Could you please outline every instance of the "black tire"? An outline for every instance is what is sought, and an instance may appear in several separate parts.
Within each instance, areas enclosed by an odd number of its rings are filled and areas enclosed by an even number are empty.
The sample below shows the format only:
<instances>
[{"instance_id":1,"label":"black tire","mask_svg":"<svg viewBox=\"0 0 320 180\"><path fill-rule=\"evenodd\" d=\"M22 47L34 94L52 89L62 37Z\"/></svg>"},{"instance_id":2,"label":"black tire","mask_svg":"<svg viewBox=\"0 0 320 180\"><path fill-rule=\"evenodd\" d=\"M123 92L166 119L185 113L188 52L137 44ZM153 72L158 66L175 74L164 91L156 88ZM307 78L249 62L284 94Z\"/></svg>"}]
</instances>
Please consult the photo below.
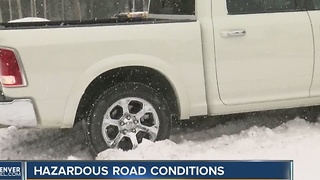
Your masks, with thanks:
<instances>
[{"instance_id":1,"label":"black tire","mask_svg":"<svg viewBox=\"0 0 320 180\"><path fill-rule=\"evenodd\" d=\"M107 145L102 132L102 123L105 115L109 108L113 107L114 103L124 98L134 97L142 99L152 105L157 115L159 120L159 124L158 133L155 141L163 140L168 139L170 134L171 128L171 114L170 109L167 103L163 97L153 89L143 84L137 83L123 83L110 88L103 92L95 101L92 105L89 111L88 116L85 123L85 129L88 142L92 149L94 154L97 154L111 147ZM132 148L126 149L124 146L123 150L128 150Z\"/></svg>"}]
</instances>

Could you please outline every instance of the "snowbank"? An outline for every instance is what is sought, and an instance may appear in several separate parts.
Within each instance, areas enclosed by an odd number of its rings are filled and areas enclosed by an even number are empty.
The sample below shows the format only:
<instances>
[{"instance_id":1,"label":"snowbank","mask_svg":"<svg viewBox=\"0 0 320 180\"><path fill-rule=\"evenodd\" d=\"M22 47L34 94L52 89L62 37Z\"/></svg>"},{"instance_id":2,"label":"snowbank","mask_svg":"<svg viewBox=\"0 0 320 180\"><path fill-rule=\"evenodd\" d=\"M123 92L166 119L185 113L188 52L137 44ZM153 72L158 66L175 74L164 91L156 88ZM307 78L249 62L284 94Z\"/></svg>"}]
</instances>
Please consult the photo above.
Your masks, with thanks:
<instances>
[{"instance_id":1,"label":"snowbank","mask_svg":"<svg viewBox=\"0 0 320 180\"><path fill-rule=\"evenodd\" d=\"M226 160L294 160L295 164L295 180L320 179L319 169L317 165L320 160L320 124L312 124L300 119L296 119L283 124L283 122L272 117L253 117L227 123L202 130L192 128L176 130L169 140L154 143L145 140L137 149L128 152L112 149L103 152L95 159L99 160L167 160ZM5 159L18 160L25 159L82 160L94 159L90 154L85 143L85 139L80 127L68 130L21 129L16 127L0 128L0 159ZM206 127L210 127L209 123Z\"/></svg>"},{"instance_id":2,"label":"snowbank","mask_svg":"<svg viewBox=\"0 0 320 180\"><path fill-rule=\"evenodd\" d=\"M135 150L128 152L124 152L120 150L113 150L111 149L101 153L97 158L99 160L163 160L212 160L294 160L295 164L295 180L320 179L320 175L317 173L318 169L317 165L320 161L320 125L307 123L306 121L299 119L294 120L274 129L263 127L253 127L238 134L230 135L223 135L220 137L207 140L198 139L193 141L185 140L177 144L169 140L155 143L144 141L142 145ZM222 127L217 127L200 133L196 132L190 134L187 136L201 137L204 133L208 136L215 134L215 131Z\"/></svg>"}]
</instances>

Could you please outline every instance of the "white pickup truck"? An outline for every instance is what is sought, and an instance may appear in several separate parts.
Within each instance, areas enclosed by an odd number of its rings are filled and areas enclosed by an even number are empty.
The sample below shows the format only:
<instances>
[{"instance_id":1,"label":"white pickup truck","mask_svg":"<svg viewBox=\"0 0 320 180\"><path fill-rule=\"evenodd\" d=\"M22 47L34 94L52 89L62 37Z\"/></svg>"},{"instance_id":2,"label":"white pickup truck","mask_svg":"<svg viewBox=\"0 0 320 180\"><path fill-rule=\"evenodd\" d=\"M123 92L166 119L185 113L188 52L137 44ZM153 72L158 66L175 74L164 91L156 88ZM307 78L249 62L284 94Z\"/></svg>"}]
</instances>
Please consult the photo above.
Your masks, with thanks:
<instances>
[{"instance_id":1,"label":"white pickup truck","mask_svg":"<svg viewBox=\"0 0 320 180\"><path fill-rule=\"evenodd\" d=\"M320 105L320 0L156 0L150 0L148 18L93 19L75 21L3 22L0 26L0 71L1 85L0 108L0 124L34 127L53 128L72 128L76 122L84 121L85 129L89 143L95 153L111 148L131 149L137 147L143 138L154 141L169 138L172 121L187 119L196 116L210 116L255 111Z\"/></svg>"}]
</instances>

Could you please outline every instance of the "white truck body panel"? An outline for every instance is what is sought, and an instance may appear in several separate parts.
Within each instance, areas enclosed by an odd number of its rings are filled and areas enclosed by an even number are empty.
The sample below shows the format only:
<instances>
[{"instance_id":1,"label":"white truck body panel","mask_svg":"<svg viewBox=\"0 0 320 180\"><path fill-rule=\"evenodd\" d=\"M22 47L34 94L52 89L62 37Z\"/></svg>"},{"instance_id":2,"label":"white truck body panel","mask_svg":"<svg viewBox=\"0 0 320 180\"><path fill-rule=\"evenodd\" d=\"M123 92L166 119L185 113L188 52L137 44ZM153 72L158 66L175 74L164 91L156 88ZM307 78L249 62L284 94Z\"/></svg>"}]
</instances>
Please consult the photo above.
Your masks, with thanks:
<instances>
[{"instance_id":1,"label":"white truck body panel","mask_svg":"<svg viewBox=\"0 0 320 180\"><path fill-rule=\"evenodd\" d=\"M140 25L106 26L74 28L25 29L21 30L0 30L0 45L8 47L14 47L19 53L23 63L29 85L24 88L4 88L5 96L18 98L31 97L36 105L41 125L45 127L69 127L73 125L75 116L81 96L90 83L102 73L115 68L129 66L143 66L152 68L160 72L167 77L176 90L181 108L181 117L185 119L192 116L207 114L204 79L203 74L201 35L199 22L189 22L185 23L150 24Z\"/></svg>"},{"instance_id":2,"label":"white truck body panel","mask_svg":"<svg viewBox=\"0 0 320 180\"><path fill-rule=\"evenodd\" d=\"M297 107L302 106L319 105L320 100L319 95L312 92L305 88L311 88L311 84L313 81L313 90L319 80L316 77L317 70L317 65L312 64L319 58L313 56L313 44L312 33L314 33L316 38L316 34L320 32L312 32L319 28L311 25L306 11L297 13L293 12L285 12L290 15L284 15L281 13L269 13L234 15L228 15L226 1L197 1L197 18L201 23L204 50L203 51L207 93L208 111L209 115L216 115L255 111ZM245 41L248 37L223 38L220 31L242 29L248 30L244 26L251 28L256 25L261 29L255 33L261 36L254 37L265 40L264 44L280 55L284 52L278 50L279 39L273 38L276 36L283 40L289 35L293 38L293 43L297 44L295 32L311 33L301 40L298 45L301 49L293 47L286 41L280 42L283 45L290 45L291 49L295 48L292 53L289 49L284 49L292 58L292 54L303 53L305 57L299 55L293 59L295 63L291 63L289 68L296 70L292 77L295 77L297 83L304 84L304 89L301 89L302 92L296 94L298 97L288 97L287 92L291 92L293 96L296 90L290 84L282 80L283 84L277 82L274 75L278 75L283 76L290 80L290 77L286 69L288 64L283 64L287 59L282 59L282 64L276 67L278 71L271 70L271 73L259 64L255 63L264 74L262 77L260 72L251 67L250 61L255 62L255 56L247 52L256 47ZM268 82L272 84L277 83L282 89L277 89L268 93L277 93L281 90L282 95L264 97L256 93L255 99L249 97L250 93L244 92L252 85L243 79L241 80L248 84L239 83L237 87L237 81L233 81L231 77L239 80L240 76L245 76L250 79L257 76L257 74L252 75L237 67L245 67L238 62L247 62L246 66L266 80L271 76ZM233 60L237 65L226 67L227 62L222 59L220 61L226 69L222 69L218 72L218 66L217 49L229 51L231 45L233 51L222 55L230 58L234 55L234 57L247 56L247 59ZM229 93L229 104L225 103L220 96L221 92L218 79L219 73L223 73L225 80L229 80L233 83L233 88L228 89L224 87L225 93ZM268 32L270 37L274 42L269 42L269 39L263 37L265 34L264 29L269 22L268 28L276 24L283 27L282 34L273 34ZM295 28L294 30L281 25L285 22L294 27L293 21L297 21L295 16L300 19L300 23L305 24ZM227 41L244 41L242 45L235 47L230 43L226 45ZM255 80L256 85L258 85L261 92L265 91L262 87L271 86ZM239 54L235 54L233 52L239 48L245 53ZM210 20L206 15L209 11L213 12ZM219 47L217 42L220 40L225 42ZM269 58L272 63L272 53L264 58ZM317 13L317 11L308 12L312 18L312 13ZM233 72L237 72L239 76L231 74ZM316 48L320 42L315 41ZM242 94L238 92L239 88L242 89ZM278 20L280 14L282 22ZM242 70L246 74L239 74ZM313 78L313 70L316 72ZM302 31L295 31L295 29L299 29ZM214 42L209 40L214 38ZM267 59L263 63L268 63ZM266 55L267 51L262 53ZM270 63L268 68L272 67ZM307 80L304 83L303 79Z\"/></svg>"},{"instance_id":3,"label":"white truck body panel","mask_svg":"<svg viewBox=\"0 0 320 180\"><path fill-rule=\"evenodd\" d=\"M219 90L221 99L225 104L230 105L253 103L262 102L309 97L309 91L312 79L313 71L313 41L312 30L308 14L307 12L295 12L239 15L229 15L225 12L223 15L217 14L213 9L213 16L216 50L216 64ZM245 31L243 35L232 35L223 38L222 33L236 33L239 31Z\"/></svg>"},{"instance_id":4,"label":"white truck body panel","mask_svg":"<svg viewBox=\"0 0 320 180\"><path fill-rule=\"evenodd\" d=\"M28 87L12 88L2 88L5 96L20 99L28 98L33 101L38 117L38 126L47 127L72 127L80 100L88 85L96 78L103 73L120 67L137 66L149 67L163 74L173 87L177 97L181 119L187 119L193 116L225 114L303 106L320 105L320 50L319 11L309 11L231 15L227 11L226 1L196 0L196 16L173 16L177 18L197 19L196 21L182 22L136 24L132 25L102 25L78 27L55 27L4 29L0 29L0 47L6 47L14 49L19 53L28 83ZM245 35L234 37L224 37L235 30L245 30ZM152 17L160 17L160 14Z\"/></svg>"},{"instance_id":5,"label":"white truck body panel","mask_svg":"<svg viewBox=\"0 0 320 180\"><path fill-rule=\"evenodd\" d=\"M315 44L314 51L315 55L314 60L315 60L314 67L314 72L312 85L310 91L310 95L311 97L315 97L320 96L320 18L320 11L308 11L308 13L310 17L313 29L314 43Z\"/></svg>"}]
</instances>

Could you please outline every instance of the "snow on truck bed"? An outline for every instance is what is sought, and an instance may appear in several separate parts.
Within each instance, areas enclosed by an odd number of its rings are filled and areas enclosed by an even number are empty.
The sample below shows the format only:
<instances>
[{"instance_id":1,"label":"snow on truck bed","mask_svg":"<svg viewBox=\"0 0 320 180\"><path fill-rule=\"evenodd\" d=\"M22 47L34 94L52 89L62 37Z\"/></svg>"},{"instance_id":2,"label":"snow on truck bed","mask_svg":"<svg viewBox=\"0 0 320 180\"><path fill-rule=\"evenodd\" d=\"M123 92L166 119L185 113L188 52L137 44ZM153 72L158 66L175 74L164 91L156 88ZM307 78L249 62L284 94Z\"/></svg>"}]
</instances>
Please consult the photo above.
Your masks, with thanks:
<instances>
[{"instance_id":1,"label":"snow on truck bed","mask_svg":"<svg viewBox=\"0 0 320 180\"><path fill-rule=\"evenodd\" d=\"M9 21L8 23L19 23L34 22L49 22L50 20L44 18L34 17L25 17L27 18L23 18Z\"/></svg>"},{"instance_id":2,"label":"snow on truck bed","mask_svg":"<svg viewBox=\"0 0 320 180\"><path fill-rule=\"evenodd\" d=\"M216 126L208 124L209 128L200 131L192 128L180 129L175 129L173 134L169 140L154 143L145 141L137 149L127 152L111 149L101 153L96 159L101 160L166 160L271 160L294 160L295 164L295 180L320 179L318 162L320 162L320 124L309 123L304 120L297 118L285 123L273 117L267 116L261 116L259 117L252 117L230 122ZM20 129L16 127L0 128L0 159L14 159L18 160L25 159L51 159L58 160L64 159L75 160L80 159L84 160L92 158L84 142L85 139L79 127L67 130Z\"/></svg>"}]
</instances>

